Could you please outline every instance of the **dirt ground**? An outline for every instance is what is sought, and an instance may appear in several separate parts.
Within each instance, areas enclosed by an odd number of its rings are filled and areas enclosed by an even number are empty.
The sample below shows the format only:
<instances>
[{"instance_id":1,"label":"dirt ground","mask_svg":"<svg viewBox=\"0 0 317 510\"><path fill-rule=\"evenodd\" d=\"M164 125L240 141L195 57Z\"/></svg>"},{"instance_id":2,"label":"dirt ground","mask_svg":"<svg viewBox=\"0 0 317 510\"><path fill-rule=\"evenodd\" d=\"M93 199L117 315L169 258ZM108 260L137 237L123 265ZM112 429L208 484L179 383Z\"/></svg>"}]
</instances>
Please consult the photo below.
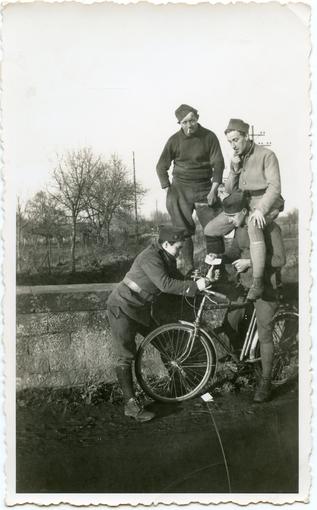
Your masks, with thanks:
<instances>
[{"instance_id":1,"label":"dirt ground","mask_svg":"<svg viewBox=\"0 0 317 510\"><path fill-rule=\"evenodd\" d=\"M27 401L21 398L17 400L17 492L53 493L60 492L98 493L225 492L229 492L229 484L220 447L212 419L216 422L224 448L229 470L229 478L232 492L296 492L298 480L298 413L297 388L294 384L276 389L271 402L260 405L252 403L252 392L250 388L236 392L217 394L213 403L205 404L200 397L178 405L150 403L148 407L156 413L156 418L150 422L141 424L123 416L121 398L113 401L98 399L95 403L85 395L81 400L38 398Z\"/></svg>"}]
</instances>

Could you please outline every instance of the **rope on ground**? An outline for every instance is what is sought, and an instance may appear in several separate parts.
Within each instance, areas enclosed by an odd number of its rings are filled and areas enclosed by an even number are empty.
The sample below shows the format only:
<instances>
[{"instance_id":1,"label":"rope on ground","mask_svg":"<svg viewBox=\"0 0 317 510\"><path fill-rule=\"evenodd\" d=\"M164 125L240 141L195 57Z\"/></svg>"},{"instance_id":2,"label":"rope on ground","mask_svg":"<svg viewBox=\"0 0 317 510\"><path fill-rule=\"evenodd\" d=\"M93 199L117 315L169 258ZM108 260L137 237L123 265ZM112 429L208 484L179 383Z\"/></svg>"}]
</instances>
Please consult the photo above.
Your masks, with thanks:
<instances>
[{"instance_id":1,"label":"rope on ground","mask_svg":"<svg viewBox=\"0 0 317 510\"><path fill-rule=\"evenodd\" d=\"M205 402L211 418L218 440L221 450L223 458L226 471L229 493L233 492L232 491L231 487L231 483L229 469L225 452L220 434L220 433L215 420L213 414L211 410L211 405L213 401L213 397L209 393L205 393L205 394L201 396L202 400Z\"/></svg>"}]
</instances>

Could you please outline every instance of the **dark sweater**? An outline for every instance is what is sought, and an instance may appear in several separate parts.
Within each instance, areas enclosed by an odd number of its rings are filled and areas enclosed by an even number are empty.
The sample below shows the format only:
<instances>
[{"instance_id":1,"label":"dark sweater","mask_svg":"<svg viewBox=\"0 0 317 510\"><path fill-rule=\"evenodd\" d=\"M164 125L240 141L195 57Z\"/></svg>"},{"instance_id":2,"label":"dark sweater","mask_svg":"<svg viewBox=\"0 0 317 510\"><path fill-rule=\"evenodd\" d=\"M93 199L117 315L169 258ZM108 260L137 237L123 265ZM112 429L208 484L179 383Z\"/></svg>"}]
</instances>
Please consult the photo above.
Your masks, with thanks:
<instances>
[{"instance_id":1,"label":"dark sweater","mask_svg":"<svg viewBox=\"0 0 317 510\"><path fill-rule=\"evenodd\" d=\"M224 161L219 142L217 136L211 131L198 124L198 129L192 136L186 136L181 129L169 138L164 148L157 165L157 172L162 188L169 186L169 182L168 171L172 162L174 163L173 170L173 177L179 181L185 183L199 183L209 181L212 177L214 182L221 183L224 166Z\"/></svg>"}]
</instances>

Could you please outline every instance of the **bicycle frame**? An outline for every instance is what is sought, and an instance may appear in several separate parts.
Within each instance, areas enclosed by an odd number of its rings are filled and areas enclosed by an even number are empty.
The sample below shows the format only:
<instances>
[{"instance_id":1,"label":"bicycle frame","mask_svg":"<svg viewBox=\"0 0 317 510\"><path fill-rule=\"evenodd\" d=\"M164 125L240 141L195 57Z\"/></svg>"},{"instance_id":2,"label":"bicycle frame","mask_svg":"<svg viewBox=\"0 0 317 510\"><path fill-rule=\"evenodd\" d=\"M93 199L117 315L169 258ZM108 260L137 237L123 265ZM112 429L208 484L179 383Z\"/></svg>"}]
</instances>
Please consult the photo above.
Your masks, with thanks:
<instances>
[{"instance_id":1,"label":"bicycle frame","mask_svg":"<svg viewBox=\"0 0 317 510\"><path fill-rule=\"evenodd\" d=\"M205 330L201 328L201 321L206 302L207 300L211 302L213 310L225 309L229 310L231 308L235 309L245 307L247 302L239 303L219 303L213 300L211 296L216 297L222 295L218 293L210 290L207 290L203 297L203 298L197 312L196 318L194 322L180 321L183 324L193 326L193 330L185 350L180 359L181 362L185 361L190 355L198 332L200 332L205 336L209 337ZM241 362L245 361L251 363L253 363L260 360L260 358L256 358L255 354L257 345L259 341L257 328L255 308L253 308L252 314L248 328L239 358L229 350L225 342L213 331L213 337L236 362Z\"/></svg>"},{"instance_id":2,"label":"bicycle frame","mask_svg":"<svg viewBox=\"0 0 317 510\"><path fill-rule=\"evenodd\" d=\"M256 348L259 341L258 333L257 329L256 314L254 307L252 314L249 325L241 352L240 357L240 361L243 361L246 357L248 362L254 362L259 360L261 358L256 358L255 355Z\"/></svg>"}]
</instances>

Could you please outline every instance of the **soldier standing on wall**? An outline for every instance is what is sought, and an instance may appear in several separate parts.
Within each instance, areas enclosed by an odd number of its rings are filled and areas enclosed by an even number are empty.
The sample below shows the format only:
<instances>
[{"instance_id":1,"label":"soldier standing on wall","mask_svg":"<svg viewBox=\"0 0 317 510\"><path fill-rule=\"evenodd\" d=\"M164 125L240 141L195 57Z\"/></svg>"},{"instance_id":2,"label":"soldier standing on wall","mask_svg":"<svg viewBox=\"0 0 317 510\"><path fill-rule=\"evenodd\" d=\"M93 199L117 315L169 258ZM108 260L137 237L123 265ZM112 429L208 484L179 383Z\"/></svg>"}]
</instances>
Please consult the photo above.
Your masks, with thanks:
<instances>
[{"instance_id":1,"label":"soldier standing on wall","mask_svg":"<svg viewBox=\"0 0 317 510\"><path fill-rule=\"evenodd\" d=\"M218 196L217 189L222 180L222 176L224 168L224 161L219 142L217 136L211 131L201 126L198 122L199 116L196 108L183 104L176 109L175 114L181 129L169 138L158 161L156 169L162 188L166 190L166 206L171 218L173 225L184 228L191 234L185 242L182 252L185 265L184 274L191 272L194 267L193 253L194 249L191 237L195 232L195 224L192 216L195 209L200 224L204 227L221 212L221 203ZM223 236L205 236L207 252L222 254L224 250ZM168 171L173 162L173 179L170 183Z\"/></svg>"}]
</instances>

